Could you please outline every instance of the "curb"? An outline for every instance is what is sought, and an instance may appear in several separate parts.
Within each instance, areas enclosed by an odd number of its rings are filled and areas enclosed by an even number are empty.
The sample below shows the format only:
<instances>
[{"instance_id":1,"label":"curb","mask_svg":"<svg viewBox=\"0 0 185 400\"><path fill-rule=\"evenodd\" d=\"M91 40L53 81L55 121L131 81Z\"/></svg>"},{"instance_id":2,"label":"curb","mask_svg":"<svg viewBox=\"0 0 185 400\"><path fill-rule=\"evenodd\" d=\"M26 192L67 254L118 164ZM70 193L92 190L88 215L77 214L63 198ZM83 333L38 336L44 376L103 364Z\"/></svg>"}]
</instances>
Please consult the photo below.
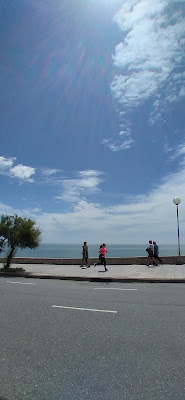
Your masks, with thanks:
<instances>
[{"instance_id":1,"label":"curb","mask_svg":"<svg viewBox=\"0 0 185 400\"><path fill-rule=\"evenodd\" d=\"M185 283L185 279L179 279L151 278L112 278L106 277L108 278L98 277L86 277L68 276L64 276L42 275L36 275L29 273L22 274L18 273L4 273L0 272L0 277L23 277L27 279L31 278L34 279L39 279L60 280L78 281L99 282L103 282L112 283L116 282L125 283L174 283Z\"/></svg>"},{"instance_id":2,"label":"curb","mask_svg":"<svg viewBox=\"0 0 185 400\"><path fill-rule=\"evenodd\" d=\"M34 275L30 275L26 278L39 279L63 280L78 281L101 282L105 282L109 283L113 282L128 283L132 283L136 282L141 283L147 282L150 283L185 283L185 279L167 279L163 278L159 279L153 278L112 278L86 277L69 277L63 276L37 275L39 276Z\"/></svg>"}]
</instances>

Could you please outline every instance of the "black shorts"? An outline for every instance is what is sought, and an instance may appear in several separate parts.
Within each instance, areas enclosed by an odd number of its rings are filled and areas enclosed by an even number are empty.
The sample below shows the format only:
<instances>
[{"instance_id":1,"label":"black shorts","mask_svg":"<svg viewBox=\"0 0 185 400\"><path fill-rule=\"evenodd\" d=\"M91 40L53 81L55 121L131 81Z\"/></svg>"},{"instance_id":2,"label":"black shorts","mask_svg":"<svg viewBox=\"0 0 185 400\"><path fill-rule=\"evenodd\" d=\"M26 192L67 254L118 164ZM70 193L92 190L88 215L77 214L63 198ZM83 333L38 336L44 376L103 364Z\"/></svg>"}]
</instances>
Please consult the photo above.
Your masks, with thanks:
<instances>
[{"instance_id":1,"label":"black shorts","mask_svg":"<svg viewBox=\"0 0 185 400\"><path fill-rule=\"evenodd\" d=\"M99 255L100 262L103 264L107 263L106 262L105 259L106 258L101 255Z\"/></svg>"}]
</instances>

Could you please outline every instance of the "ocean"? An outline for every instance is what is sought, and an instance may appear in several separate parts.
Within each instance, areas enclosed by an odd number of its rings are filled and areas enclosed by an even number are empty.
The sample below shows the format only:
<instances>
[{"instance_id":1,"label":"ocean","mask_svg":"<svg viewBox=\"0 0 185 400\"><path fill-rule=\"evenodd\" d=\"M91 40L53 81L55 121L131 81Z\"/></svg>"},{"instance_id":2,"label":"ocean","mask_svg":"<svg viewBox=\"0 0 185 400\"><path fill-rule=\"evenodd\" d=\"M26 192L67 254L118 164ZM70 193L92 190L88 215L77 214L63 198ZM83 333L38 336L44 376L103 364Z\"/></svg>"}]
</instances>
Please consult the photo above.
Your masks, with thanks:
<instances>
[{"instance_id":1,"label":"ocean","mask_svg":"<svg viewBox=\"0 0 185 400\"><path fill-rule=\"evenodd\" d=\"M17 257L50 258L81 258L82 244L48 244L44 243L46 244L41 244L38 248L34 249L28 249L18 250L16 254ZM147 256L146 250L147 244L107 244L107 257L128 257ZM160 256L178 255L178 245L169 245L159 244L159 252ZM89 253L89 257L97 257L99 249L99 244L88 244ZM181 255L185 255L185 247L184 244L181 248ZM1 257L5 256L5 252L1 252Z\"/></svg>"}]
</instances>

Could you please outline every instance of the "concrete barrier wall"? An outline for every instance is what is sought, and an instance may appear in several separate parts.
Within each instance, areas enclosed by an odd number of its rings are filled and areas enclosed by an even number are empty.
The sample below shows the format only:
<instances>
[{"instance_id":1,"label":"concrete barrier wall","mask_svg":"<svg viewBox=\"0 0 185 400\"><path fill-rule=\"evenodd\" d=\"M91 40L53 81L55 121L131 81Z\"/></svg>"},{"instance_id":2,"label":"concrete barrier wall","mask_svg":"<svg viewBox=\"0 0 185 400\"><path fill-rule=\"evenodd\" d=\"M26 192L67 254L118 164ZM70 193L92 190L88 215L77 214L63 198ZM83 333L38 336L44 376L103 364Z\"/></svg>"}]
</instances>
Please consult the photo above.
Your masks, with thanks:
<instances>
[{"instance_id":1,"label":"concrete barrier wall","mask_svg":"<svg viewBox=\"0 0 185 400\"><path fill-rule=\"evenodd\" d=\"M16 257L12 259L12 264L42 264L65 265L80 265L81 263L81 259L79 258L30 258ZM134 264L139 265L147 264L147 257L117 257L115 258L106 258L108 266L109 265L130 265ZM166 257L161 257L164 263L173 265L176 264L185 264L185 256L164 256ZM91 265L95 264L94 263L99 261L98 258L90 258L89 260ZM0 257L0 263L4 263L7 259Z\"/></svg>"}]
</instances>

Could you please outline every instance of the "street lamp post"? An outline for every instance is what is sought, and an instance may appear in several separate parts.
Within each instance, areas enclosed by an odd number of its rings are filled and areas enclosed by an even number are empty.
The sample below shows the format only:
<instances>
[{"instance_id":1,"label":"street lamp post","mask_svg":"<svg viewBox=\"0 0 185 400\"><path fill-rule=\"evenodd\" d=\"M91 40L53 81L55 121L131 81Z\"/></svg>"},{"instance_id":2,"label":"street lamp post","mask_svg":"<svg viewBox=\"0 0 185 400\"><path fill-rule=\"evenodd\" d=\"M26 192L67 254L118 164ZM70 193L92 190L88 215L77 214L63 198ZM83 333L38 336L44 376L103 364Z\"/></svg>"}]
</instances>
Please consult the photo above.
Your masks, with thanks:
<instances>
[{"instance_id":1,"label":"street lamp post","mask_svg":"<svg viewBox=\"0 0 185 400\"><path fill-rule=\"evenodd\" d=\"M173 200L173 202L176 206L177 212L177 226L178 242L178 253L180 257L180 246L179 231L179 223L178 210L178 206L181 202L181 199L179 197L175 197Z\"/></svg>"}]
</instances>

